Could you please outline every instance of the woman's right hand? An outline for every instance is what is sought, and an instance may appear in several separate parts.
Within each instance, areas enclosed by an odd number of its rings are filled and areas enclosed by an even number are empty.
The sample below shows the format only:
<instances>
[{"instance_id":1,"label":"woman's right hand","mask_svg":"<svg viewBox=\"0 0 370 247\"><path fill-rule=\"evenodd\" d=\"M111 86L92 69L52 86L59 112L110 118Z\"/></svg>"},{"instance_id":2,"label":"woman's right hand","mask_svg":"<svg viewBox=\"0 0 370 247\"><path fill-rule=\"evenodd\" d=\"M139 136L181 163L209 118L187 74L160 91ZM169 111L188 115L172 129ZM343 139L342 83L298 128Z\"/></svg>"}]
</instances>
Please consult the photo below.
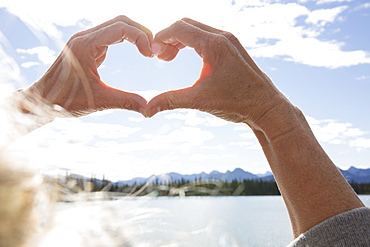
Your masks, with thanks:
<instances>
[{"instance_id":1,"label":"woman's right hand","mask_svg":"<svg viewBox=\"0 0 370 247\"><path fill-rule=\"evenodd\" d=\"M169 61L175 58L179 50L187 46L193 48L203 59L203 67L199 78L192 86L182 89L165 92L153 98L147 105L147 116L150 117L161 111L179 108L189 108L204 111L232 122L245 122L251 126L255 125L276 107L289 101L276 88L270 80L257 66L235 36L227 32L216 29L190 19L185 18L158 33L153 40L152 51L160 59Z\"/></svg>"}]
</instances>

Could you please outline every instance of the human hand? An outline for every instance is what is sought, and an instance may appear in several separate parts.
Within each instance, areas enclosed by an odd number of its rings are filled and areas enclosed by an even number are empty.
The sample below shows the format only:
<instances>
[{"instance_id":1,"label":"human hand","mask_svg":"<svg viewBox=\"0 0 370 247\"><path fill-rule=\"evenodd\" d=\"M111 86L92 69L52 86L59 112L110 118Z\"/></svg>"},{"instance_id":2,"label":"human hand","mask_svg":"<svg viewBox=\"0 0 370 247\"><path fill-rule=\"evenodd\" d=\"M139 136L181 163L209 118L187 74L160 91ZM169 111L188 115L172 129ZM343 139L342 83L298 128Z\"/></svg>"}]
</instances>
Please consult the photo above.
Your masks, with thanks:
<instances>
[{"instance_id":1,"label":"human hand","mask_svg":"<svg viewBox=\"0 0 370 247\"><path fill-rule=\"evenodd\" d=\"M27 89L22 91L23 96L28 99L33 98L50 105L59 105L65 109L73 116L82 116L100 110L115 108L126 109L143 113L147 102L144 98L136 94L125 92L111 87L105 84L100 78L97 69L105 59L109 45L122 42L126 40L136 45L142 55L149 57L153 56L150 47L152 39L152 34L148 29L124 16L119 16L113 19L93 28L78 33L72 36L54 63L40 80L36 82ZM32 112L34 106L28 106L24 104L21 107L24 112Z\"/></svg>"},{"instance_id":2,"label":"human hand","mask_svg":"<svg viewBox=\"0 0 370 247\"><path fill-rule=\"evenodd\" d=\"M216 29L190 19L186 18L157 33L153 41L152 50L162 60L169 61L175 58L179 50L187 46L193 48L203 59L203 67L199 78L191 87L165 92L155 97L148 103L146 115L150 117L161 111L178 108L188 108L201 110L230 121L237 122L244 122L253 125L261 119L275 107L283 102L287 102L286 98L278 91L267 76L259 69L239 42L232 34Z\"/></svg>"}]
</instances>

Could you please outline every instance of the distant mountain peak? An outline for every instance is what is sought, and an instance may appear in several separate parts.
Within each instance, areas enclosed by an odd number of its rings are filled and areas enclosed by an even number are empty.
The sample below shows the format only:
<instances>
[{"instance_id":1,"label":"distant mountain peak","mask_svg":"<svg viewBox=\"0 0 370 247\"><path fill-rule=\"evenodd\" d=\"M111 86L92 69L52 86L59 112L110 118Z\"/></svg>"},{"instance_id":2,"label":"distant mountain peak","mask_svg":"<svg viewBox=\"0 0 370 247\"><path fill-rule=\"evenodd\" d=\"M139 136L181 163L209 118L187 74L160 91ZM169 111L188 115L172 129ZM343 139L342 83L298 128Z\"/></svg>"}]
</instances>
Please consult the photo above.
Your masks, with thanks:
<instances>
[{"instance_id":1,"label":"distant mountain peak","mask_svg":"<svg viewBox=\"0 0 370 247\"><path fill-rule=\"evenodd\" d=\"M215 170L209 173L203 172L197 174L185 175L173 172L168 173L159 175L153 175L147 178L136 178L129 180L123 181L119 181L116 183L129 184L127 185L138 184L143 184L149 181L154 179L158 181L168 183L177 181L183 179L187 181L192 182L202 180L215 180L227 182L230 182L234 180L240 181L247 180L257 180L261 179L265 181L273 181L275 176L269 171L263 174L254 174L246 171L241 168L236 168L232 171L228 170L224 173ZM351 167L347 170L340 170L345 178L350 182L365 183L370 183L370 169L360 169L355 167Z\"/></svg>"},{"instance_id":2,"label":"distant mountain peak","mask_svg":"<svg viewBox=\"0 0 370 247\"><path fill-rule=\"evenodd\" d=\"M273 173L270 171L265 172L267 173L260 174L256 174L257 176L263 178L261 177L273 176Z\"/></svg>"},{"instance_id":3,"label":"distant mountain peak","mask_svg":"<svg viewBox=\"0 0 370 247\"><path fill-rule=\"evenodd\" d=\"M345 178L350 182L365 183L370 183L370 167L369 169L365 169L357 168L352 166L347 170L340 170Z\"/></svg>"}]
</instances>

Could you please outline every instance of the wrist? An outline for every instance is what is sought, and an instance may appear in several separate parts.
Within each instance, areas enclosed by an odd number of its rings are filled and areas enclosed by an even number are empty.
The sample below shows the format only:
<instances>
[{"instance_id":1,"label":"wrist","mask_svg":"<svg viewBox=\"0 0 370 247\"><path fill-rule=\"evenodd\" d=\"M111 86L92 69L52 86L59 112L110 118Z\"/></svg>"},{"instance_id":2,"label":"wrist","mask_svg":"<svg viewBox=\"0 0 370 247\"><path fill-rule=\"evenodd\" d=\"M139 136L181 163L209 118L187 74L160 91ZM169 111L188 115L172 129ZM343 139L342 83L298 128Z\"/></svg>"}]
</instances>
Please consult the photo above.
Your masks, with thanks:
<instances>
[{"instance_id":1,"label":"wrist","mask_svg":"<svg viewBox=\"0 0 370 247\"><path fill-rule=\"evenodd\" d=\"M254 132L258 132L263 133L265 141L271 142L279 137L296 129L304 127L304 128L309 127L301 110L292 104L286 99L276 104L267 111L258 119L252 122L246 123L251 127Z\"/></svg>"},{"instance_id":2,"label":"wrist","mask_svg":"<svg viewBox=\"0 0 370 247\"><path fill-rule=\"evenodd\" d=\"M58 117L71 117L71 115L63 108L57 105L54 105L49 102L41 97L37 94L32 91L30 87L26 89L20 89L14 92L10 99L14 107L20 112L26 114L53 119L53 118Z\"/></svg>"}]
</instances>

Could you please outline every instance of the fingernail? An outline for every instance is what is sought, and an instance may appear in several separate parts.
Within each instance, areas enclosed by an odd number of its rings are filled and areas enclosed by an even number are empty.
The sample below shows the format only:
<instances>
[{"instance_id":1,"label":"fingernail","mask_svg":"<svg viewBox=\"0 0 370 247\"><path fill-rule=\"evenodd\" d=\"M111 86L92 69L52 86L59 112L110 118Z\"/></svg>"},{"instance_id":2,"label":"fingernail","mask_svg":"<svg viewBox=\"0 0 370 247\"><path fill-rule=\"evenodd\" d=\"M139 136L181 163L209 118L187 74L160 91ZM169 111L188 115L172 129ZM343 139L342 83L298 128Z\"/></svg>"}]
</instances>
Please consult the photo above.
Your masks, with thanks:
<instances>
[{"instance_id":1,"label":"fingernail","mask_svg":"<svg viewBox=\"0 0 370 247\"><path fill-rule=\"evenodd\" d=\"M154 54L153 53L149 53L144 55L146 56L144 57L153 58L154 56Z\"/></svg>"},{"instance_id":2,"label":"fingernail","mask_svg":"<svg viewBox=\"0 0 370 247\"><path fill-rule=\"evenodd\" d=\"M151 49L154 55L160 55L162 53L162 49L160 45L156 43L154 43L153 45L152 43Z\"/></svg>"}]
</instances>

